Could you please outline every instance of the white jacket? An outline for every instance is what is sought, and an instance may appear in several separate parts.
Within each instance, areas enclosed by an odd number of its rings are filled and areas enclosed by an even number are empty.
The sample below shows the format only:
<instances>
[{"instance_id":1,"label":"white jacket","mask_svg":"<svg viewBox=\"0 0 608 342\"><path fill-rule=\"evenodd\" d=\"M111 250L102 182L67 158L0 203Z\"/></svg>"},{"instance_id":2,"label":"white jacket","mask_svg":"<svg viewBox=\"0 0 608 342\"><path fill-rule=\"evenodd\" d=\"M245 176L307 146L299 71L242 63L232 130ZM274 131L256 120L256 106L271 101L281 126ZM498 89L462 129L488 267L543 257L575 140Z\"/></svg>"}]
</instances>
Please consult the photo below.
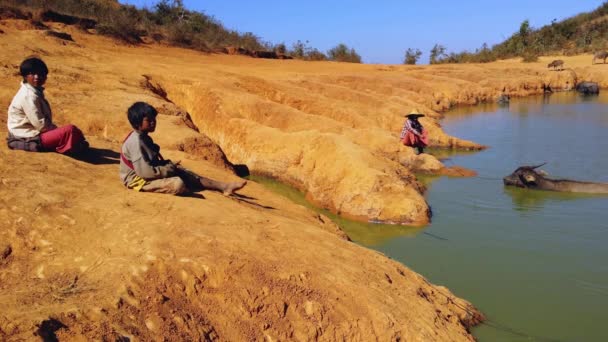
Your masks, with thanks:
<instances>
[{"instance_id":1,"label":"white jacket","mask_svg":"<svg viewBox=\"0 0 608 342\"><path fill-rule=\"evenodd\" d=\"M8 117L7 124L9 132L17 137L28 138L34 137L46 131L55 127L52 122L52 114L50 106L44 95L43 88L38 89L27 83L23 82L20 89L14 97L8 109Z\"/></svg>"}]
</instances>

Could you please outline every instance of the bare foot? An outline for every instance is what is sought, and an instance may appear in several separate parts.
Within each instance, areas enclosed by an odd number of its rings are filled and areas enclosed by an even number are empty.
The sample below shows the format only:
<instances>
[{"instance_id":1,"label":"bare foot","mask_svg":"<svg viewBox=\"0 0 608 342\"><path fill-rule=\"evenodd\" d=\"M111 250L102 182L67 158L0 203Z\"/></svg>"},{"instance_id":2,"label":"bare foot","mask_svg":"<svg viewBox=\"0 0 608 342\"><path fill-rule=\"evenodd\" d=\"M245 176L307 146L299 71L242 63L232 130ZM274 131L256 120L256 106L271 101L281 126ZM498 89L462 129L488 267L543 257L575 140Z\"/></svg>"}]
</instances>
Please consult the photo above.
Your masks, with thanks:
<instances>
[{"instance_id":1,"label":"bare foot","mask_svg":"<svg viewBox=\"0 0 608 342\"><path fill-rule=\"evenodd\" d=\"M223 193L226 197L232 194L236 191L242 189L247 183L247 181L242 181L240 182L236 182L228 183L225 190L224 189Z\"/></svg>"}]
</instances>

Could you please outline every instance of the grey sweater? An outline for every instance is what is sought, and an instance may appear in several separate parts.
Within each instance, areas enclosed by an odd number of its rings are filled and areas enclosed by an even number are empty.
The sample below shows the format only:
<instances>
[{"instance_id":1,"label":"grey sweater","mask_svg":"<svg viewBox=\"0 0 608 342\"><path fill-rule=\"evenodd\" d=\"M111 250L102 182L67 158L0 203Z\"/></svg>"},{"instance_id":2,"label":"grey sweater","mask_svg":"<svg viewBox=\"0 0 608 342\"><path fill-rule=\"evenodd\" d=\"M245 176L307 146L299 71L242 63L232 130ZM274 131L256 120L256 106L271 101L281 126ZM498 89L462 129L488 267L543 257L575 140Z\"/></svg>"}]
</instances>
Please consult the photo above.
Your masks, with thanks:
<instances>
[{"instance_id":1,"label":"grey sweater","mask_svg":"<svg viewBox=\"0 0 608 342\"><path fill-rule=\"evenodd\" d=\"M146 180L160 179L175 176L176 168L174 164L169 160L162 160L159 153L160 147L154 143L151 137L146 133L142 133L137 131L133 131L124 142L121 149L122 154L120 164L120 177L125 185L129 184L138 176ZM125 159L132 164L132 169L125 160Z\"/></svg>"}]
</instances>

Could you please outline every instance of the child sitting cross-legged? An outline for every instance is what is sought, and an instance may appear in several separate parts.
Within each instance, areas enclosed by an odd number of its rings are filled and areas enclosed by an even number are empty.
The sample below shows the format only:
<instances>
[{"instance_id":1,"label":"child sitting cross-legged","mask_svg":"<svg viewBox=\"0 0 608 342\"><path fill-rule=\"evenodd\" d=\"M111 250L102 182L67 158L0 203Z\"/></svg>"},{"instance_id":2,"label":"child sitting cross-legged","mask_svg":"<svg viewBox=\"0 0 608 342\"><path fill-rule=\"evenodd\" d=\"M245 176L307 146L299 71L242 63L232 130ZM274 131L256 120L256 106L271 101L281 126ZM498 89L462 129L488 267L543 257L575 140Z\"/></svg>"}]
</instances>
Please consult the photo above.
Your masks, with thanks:
<instances>
[{"instance_id":1,"label":"child sitting cross-legged","mask_svg":"<svg viewBox=\"0 0 608 342\"><path fill-rule=\"evenodd\" d=\"M20 66L20 73L23 79L19 90L13 99L8 109L7 125L8 131L7 144L10 149L34 152L50 151L75 156L80 154L88 149L89 145L80 129L70 124L59 127L53 123L53 116L49 102L45 98L44 87L49 71L45 62L38 58L34 57L23 60Z\"/></svg>"},{"instance_id":2,"label":"child sitting cross-legged","mask_svg":"<svg viewBox=\"0 0 608 342\"><path fill-rule=\"evenodd\" d=\"M157 111L154 107L144 102L136 102L128 110L128 119L134 130L126 138L121 148L120 177L126 187L139 191L163 193L178 195L196 191L207 190L221 191L224 195L229 195L245 186L247 182L245 181L227 183L214 180L200 176L180 166L178 162L163 159L160 153L160 147L154 143L149 133L155 132Z\"/></svg>"}]
</instances>

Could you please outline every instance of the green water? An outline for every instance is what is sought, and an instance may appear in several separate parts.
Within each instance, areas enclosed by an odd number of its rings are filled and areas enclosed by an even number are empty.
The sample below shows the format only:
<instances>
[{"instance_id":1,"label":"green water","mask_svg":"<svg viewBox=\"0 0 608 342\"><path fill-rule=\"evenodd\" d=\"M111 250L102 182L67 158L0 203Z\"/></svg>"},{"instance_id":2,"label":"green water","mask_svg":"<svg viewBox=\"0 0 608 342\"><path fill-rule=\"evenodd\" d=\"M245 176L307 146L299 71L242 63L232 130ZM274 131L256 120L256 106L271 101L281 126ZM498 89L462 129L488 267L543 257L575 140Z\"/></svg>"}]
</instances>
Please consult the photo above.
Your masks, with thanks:
<instances>
[{"instance_id":1,"label":"green water","mask_svg":"<svg viewBox=\"0 0 608 342\"><path fill-rule=\"evenodd\" d=\"M501 109L493 104L459 109L446 114L442 124L447 133L489 146L488 150L476 153L443 155L445 164L462 166L478 171L478 178L438 178L430 181L427 199L433 209L433 223L425 228L414 228L356 223L333 217L355 242L380 251L406 265L435 283L445 285L457 295L470 301L487 315L490 325L481 325L472 332L481 341L608 341L608 328L604 326L608 316L608 196L592 196L529 191L505 188L501 179L520 165L533 165L548 162L542 168L553 177L608 182L608 96L582 98L574 93L563 93L545 97L513 99L509 107ZM303 199L296 191L289 196L302 203Z\"/></svg>"}]
</instances>

